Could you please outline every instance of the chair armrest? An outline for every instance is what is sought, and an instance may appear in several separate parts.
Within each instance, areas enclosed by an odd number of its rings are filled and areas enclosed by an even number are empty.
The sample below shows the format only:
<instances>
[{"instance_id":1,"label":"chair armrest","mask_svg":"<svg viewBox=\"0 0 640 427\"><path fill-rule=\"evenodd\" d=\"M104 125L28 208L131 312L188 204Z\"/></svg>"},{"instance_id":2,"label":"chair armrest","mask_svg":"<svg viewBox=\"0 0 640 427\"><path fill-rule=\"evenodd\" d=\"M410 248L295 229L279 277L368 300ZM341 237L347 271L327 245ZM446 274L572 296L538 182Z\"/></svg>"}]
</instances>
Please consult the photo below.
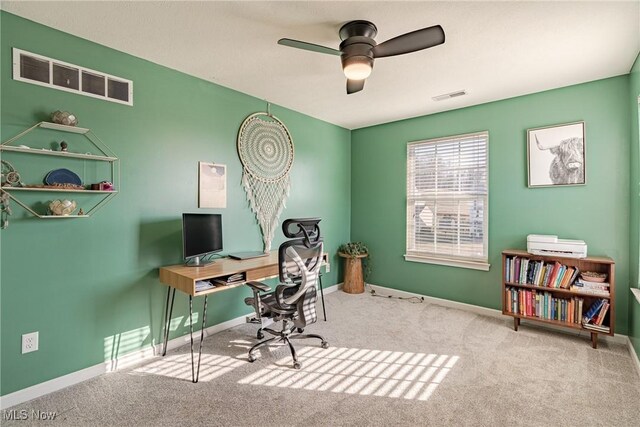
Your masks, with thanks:
<instances>
[{"instance_id":1,"label":"chair armrest","mask_svg":"<svg viewBox=\"0 0 640 427\"><path fill-rule=\"evenodd\" d=\"M288 310L295 306L285 303L284 298L284 291L287 289L299 286L299 285L294 283L292 284L284 283L280 283L276 288L274 294L276 301L277 306L284 310Z\"/></svg>"},{"instance_id":2,"label":"chair armrest","mask_svg":"<svg viewBox=\"0 0 640 427\"><path fill-rule=\"evenodd\" d=\"M267 292L271 291L271 288L263 283L256 281L252 281L250 282L246 282L245 284L250 287L255 291L258 291Z\"/></svg>"}]
</instances>

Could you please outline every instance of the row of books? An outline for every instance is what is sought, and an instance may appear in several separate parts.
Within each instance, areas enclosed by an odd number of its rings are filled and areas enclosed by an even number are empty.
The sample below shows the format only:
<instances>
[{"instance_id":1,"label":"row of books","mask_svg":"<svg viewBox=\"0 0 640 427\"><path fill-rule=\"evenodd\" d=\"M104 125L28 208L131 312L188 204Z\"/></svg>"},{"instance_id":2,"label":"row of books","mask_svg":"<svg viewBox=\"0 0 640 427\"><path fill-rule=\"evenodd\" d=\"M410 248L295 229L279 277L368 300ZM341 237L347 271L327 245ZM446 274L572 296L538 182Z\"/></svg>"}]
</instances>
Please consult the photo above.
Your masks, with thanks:
<instances>
[{"instance_id":1,"label":"row of books","mask_svg":"<svg viewBox=\"0 0 640 427\"><path fill-rule=\"evenodd\" d=\"M603 324L610 306L610 301L605 299L594 300L585 311L585 302L583 298L576 297L568 298L558 298L549 292L544 292L511 287L505 288L506 296L506 311L514 314L576 324L582 324L583 328L609 333L610 327Z\"/></svg>"},{"instance_id":2,"label":"row of books","mask_svg":"<svg viewBox=\"0 0 640 427\"><path fill-rule=\"evenodd\" d=\"M567 298L558 298L549 292L523 289L519 288L507 287L505 291L506 293L506 311L510 313L539 318L577 324L581 324L584 303L584 299L579 297Z\"/></svg>"},{"instance_id":3,"label":"row of books","mask_svg":"<svg viewBox=\"0 0 640 427\"><path fill-rule=\"evenodd\" d=\"M577 267L570 267L557 262L545 262L541 260L537 261L526 258L514 256L515 257L507 257L505 264L505 276L506 282L526 284L543 287L568 289L574 283L580 272Z\"/></svg>"}]
</instances>

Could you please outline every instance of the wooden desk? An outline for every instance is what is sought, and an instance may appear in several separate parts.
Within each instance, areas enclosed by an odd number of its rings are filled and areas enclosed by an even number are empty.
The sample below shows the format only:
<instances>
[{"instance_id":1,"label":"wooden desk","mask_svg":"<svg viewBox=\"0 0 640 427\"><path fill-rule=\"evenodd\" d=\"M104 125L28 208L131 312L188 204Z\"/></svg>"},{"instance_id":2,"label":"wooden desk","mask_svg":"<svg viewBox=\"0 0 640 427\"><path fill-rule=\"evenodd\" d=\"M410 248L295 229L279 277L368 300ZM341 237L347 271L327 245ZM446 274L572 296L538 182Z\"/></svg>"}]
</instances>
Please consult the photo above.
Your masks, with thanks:
<instances>
[{"instance_id":1,"label":"wooden desk","mask_svg":"<svg viewBox=\"0 0 640 427\"><path fill-rule=\"evenodd\" d=\"M244 273L245 277L244 282L262 280L278 276L278 252L275 250L270 252L267 256L243 260L236 260L229 258L222 258L217 260L213 263L202 267L190 267L183 264L164 267L160 268L159 278L162 283L179 290L189 295L194 296L206 295L243 285L243 283L214 288L199 292L195 292L195 283L199 280L204 280L229 276L240 273Z\"/></svg>"},{"instance_id":2,"label":"wooden desk","mask_svg":"<svg viewBox=\"0 0 640 427\"><path fill-rule=\"evenodd\" d=\"M159 278L161 283L168 286L165 308L165 323L163 356L166 355L169 333L169 329L176 289L181 291L189 296L189 317L191 346L192 378L193 383L198 382L201 355L206 319L206 312L208 295L238 287L243 286L245 282L262 280L278 276L278 250L273 250L267 256L243 260L236 260L228 258L217 259L214 263L200 267L190 267L183 264L161 267L159 271ZM205 296L197 367L194 360L192 315L193 309L193 300L194 296ZM219 286L196 293L196 282L200 280L206 280L231 276L236 274L244 274L244 281L224 286ZM329 270L328 253L323 253L323 264L327 273ZM326 318L322 283L320 274L320 288L325 322Z\"/></svg>"}]
</instances>

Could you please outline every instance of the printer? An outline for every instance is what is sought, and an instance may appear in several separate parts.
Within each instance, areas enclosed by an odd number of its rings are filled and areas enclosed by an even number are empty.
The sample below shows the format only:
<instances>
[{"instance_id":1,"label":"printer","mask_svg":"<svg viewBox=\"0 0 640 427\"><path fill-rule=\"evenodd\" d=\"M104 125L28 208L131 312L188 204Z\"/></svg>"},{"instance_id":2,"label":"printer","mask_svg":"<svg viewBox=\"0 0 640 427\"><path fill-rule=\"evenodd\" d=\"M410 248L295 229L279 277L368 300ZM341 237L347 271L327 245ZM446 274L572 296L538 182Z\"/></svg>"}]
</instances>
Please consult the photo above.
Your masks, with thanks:
<instances>
[{"instance_id":1,"label":"printer","mask_svg":"<svg viewBox=\"0 0 640 427\"><path fill-rule=\"evenodd\" d=\"M583 258L587 257L587 246L585 242L581 240L558 239L558 237L553 235L539 235L531 234L527 236L527 252L535 255L554 256L572 258Z\"/></svg>"}]
</instances>

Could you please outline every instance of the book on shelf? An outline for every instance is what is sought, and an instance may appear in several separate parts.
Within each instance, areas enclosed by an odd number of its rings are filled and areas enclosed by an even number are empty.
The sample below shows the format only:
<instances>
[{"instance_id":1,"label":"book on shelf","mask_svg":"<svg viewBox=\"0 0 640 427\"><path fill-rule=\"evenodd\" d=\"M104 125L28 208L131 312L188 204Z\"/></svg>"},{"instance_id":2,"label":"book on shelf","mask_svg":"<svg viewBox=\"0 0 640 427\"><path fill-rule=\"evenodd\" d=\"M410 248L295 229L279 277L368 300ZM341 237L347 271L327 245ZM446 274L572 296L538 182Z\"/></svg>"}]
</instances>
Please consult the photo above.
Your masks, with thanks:
<instances>
[{"instance_id":1,"label":"book on shelf","mask_svg":"<svg viewBox=\"0 0 640 427\"><path fill-rule=\"evenodd\" d=\"M608 300L603 299L599 299L595 300L587 310L582 320L583 325L592 322L598 315L603 306Z\"/></svg>"},{"instance_id":2,"label":"book on shelf","mask_svg":"<svg viewBox=\"0 0 640 427\"><path fill-rule=\"evenodd\" d=\"M544 287L548 283L549 277L553 268L550 264L546 264L545 267L545 275L544 275L542 280L539 284L539 285Z\"/></svg>"},{"instance_id":3,"label":"book on shelf","mask_svg":"<svg viewBox=\"0 0 640 427\"><path fill-rule=\"evenodd\" d=\"M602 326L602 324L609 308L610 303L608 301L603 304L603 305L594 323L599 326Z\"/></svg>"},{"instance_id":4,"label":"book on shelf","mask_svg":"<svg viewBox=\"0 0 640 427\"><path fill-rule=\"evenodd\" d=\"M552 271L549 277L549 281L544 286L554 288L555 286L556 278L558 274L561 267L561 265L559 262L555 262L553 266Z\"/></svg>"},{"instance_id":5,"label":"book on shelf","mask_svg":"<svg viewBox=\"0 0 640 427\"><path fill-rule=\"evenodd\" d=\"M571 286L571 290L594 295L599 296L610 296L610 284L605 282L594 282L586 281L582 279L579 279Z\"/></svg>"},{"instance_id":6,"label":"book on shelf","mask_svg":"<svg viewBox=\"0 0 640 427\"><path fill-rule=\"evenodd\" d=\"M574 270L572 275L569 280L568 287L576 281L580 273L580 269L578 267L574 267Z\"/></svg>"},{"instance_id":7,"label":"book on shelf","mask_svg":"<svg viewBox=\"0 0 640 427\"><path fill-rule=\"evenodd\" d=\"M598 332L608 333L610 332L610 328L607 326L599 326L591 324L590 324L583 325L584 328L590 330L592 330Z\"/></svg>"},{"instance_id":8,"label":"book on shelf","mask_svg":"<svg viewBox=\"0 0 640 427\"><path fill-rule=\"evenodd\" d=\"M600 290L594 289L584 288L573 286L570 289L570 290L583 293L584 294L590 294L590 295L607 297L611 296L608 290Z\"/></svg>"},{"instance_id":9,"label":"book on shelf","mask_svg":"<svg viewBox=\"0 0 640 427\"><path fill-rule=\"evenodd\" d=\"M564 270L564 273L559 285L560 288L567 289L569 288L569 284L574 275L575 270L573 267L569 267Z\"/></svg>"},{"instance_id":10,"label":"book on shelf","mask_svg":"<svg viewBox=\"0 0 640 427\"><path fill-rule=\"evenodd\" d=\"M210 289L215 287L215 285L208 280L197 280L195 284L195 292L199 292Z\"/></svg>"},{"instance_id":11,"label":"book on shelf","mask_svg":"<svg viewBox=\"0 0 640 427\"><path fill-rule=\"evenodd\" d=\"M227 277L223 277L212 279L215 284L220 286L224 286L234 284L241 283L245 281L245 277L243 273L239 273Z\"/></svg>"},{"instance_id":12,"label":"book on shelf","mask_svg":"<svg viewBox=\"0 0 640 427\"><path fill-rule=\"evenodd\" d=\"M573 285L576 287L584 288L585 289L608 290L610 287L609 283L605 282L591 282L585 281L582 279L577 279Z\"/></svg>"},{"instance_id":13,"label":"book on shelf","mask_svg":"<svg viewBox=\"0 0 640 427\"><path fill-rule=\"evenodd\" d=\"M559 288L562 286L560 286L566 272L566 266L562 265L559 266L558 272L555 279L553 283L553 287L555 288Z\"/></svg>"}]
</instances>

